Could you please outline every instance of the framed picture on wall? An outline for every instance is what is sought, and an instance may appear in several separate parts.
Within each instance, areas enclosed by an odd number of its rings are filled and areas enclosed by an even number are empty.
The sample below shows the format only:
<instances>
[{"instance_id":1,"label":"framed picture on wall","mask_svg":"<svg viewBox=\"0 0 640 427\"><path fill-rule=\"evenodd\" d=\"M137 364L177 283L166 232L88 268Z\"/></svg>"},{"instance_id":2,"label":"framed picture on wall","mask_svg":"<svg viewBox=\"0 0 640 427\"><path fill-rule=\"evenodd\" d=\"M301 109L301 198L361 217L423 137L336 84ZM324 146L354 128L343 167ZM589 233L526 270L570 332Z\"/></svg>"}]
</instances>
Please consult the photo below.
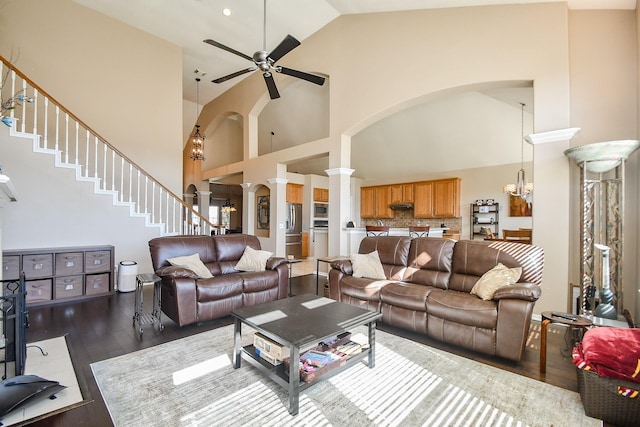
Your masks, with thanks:
<instances>
[{"instance_id":1,"label":"framed picture on wall","mask_svg":"<svg viewBox=\"0 0 640 427\"><path fill-rule=\"evenodd\" d=\"M269 229L270 215L270 196L258 196L257 201L257 228L262 229Z\"/></svg>"},{"instance_id":2,"label":"framed picture on wall","mask_svg":"<svg viewBox=\"0 0 640 427\"><path fill-rule=\"evenodd\" d=\"M509 195L509 215L515 217L532 217L532 204L527 202L518 196Z\"/></svg>"}]
</instances>

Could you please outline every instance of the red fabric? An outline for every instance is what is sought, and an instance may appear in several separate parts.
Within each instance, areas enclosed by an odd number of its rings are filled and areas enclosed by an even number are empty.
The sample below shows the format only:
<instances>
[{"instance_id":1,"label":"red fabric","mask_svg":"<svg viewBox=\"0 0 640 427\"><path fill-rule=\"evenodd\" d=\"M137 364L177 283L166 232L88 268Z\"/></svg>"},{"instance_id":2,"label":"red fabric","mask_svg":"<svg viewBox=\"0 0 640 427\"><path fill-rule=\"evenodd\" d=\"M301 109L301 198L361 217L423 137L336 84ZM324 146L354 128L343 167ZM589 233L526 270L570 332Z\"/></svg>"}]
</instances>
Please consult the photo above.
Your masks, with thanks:
<instances>
[{"instance_id":1,"label":"red fabric","mask_svg":"<svg viewBox=\"0 0 640 427\"><path fill-rule=\"evenodd\" d=\"M585 334L583 340L574 350L573 363L581 369L593 370L603 377L616 378L628 381L640 383L640 328L630 329L603 327L589 329Z\"/></svg>"}]
</instances>

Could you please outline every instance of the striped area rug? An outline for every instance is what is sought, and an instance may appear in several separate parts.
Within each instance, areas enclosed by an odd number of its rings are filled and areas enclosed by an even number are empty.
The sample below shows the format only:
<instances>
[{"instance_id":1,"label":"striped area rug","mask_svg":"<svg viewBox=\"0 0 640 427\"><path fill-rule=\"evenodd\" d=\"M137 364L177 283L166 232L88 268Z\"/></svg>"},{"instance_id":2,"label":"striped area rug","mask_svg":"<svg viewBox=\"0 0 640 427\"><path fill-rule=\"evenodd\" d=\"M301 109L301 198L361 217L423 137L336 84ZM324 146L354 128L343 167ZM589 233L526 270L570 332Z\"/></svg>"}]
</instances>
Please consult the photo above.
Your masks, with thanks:
<instances>
[{"instance_id":1,"label":"striped area rug","mask_svg":"<svg viewBox=\"0 0 640 427\"><path fill-rule=\"evenodd\" d=\"M240 369L234 370L231 364L233 328L228 326L119 357L95 363L91 366L115 426L256 426L261 425L284 426L532 426L600 426L602 422L585 416L579 394L476 362L380 331L376 331L376 366L371 370L362 363L306 390L300 397L300 413L296 416L290 416L285 406L288 401L285 391L244 361ZM245 327L242 332L249 342L249 331ZM364 334L365 330L359 329L354 334Z\"/></svg>"}]
</instances>

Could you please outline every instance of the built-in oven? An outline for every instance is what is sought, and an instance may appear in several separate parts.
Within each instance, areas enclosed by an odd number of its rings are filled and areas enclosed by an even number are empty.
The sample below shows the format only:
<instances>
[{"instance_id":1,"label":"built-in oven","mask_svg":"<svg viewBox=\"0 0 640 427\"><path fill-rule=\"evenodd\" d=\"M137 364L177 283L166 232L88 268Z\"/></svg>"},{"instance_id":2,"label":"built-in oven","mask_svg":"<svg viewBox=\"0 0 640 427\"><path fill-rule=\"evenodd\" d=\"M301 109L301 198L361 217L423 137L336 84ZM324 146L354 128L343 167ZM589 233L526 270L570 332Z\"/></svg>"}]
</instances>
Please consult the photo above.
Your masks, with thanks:
<instances>
[{"instance_id":1,"label":"built-in oven","mask_svg":"<svg viewBox=\"0 0 640 427\"><path fill-rule=\"evenodd\" d=\"M317 218L328 218L328 204L324 203L315 203L314 206L314 217Z\"/></svg>"},{"instance_id":2,"label":"built-in oven","mask_svg":"<svg viewBox=\"0 0 640 427\"><path fill-rule=\"evenodd\" d=\"M327 228L328 226L328 220L314 220L313 224L314 228Z\"/></svg>"}]
</instances>

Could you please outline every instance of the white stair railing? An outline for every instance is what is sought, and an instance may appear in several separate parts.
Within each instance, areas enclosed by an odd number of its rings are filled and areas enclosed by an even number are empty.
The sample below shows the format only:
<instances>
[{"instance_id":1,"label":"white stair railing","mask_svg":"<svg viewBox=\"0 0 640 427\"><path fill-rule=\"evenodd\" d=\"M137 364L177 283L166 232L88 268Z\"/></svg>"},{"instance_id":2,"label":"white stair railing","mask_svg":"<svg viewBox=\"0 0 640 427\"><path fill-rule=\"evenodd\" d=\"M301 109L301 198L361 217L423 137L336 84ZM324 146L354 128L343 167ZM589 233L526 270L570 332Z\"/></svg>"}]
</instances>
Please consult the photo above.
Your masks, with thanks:
<instances>
[{"instance_id":1,"label":"white stair railing","mask_svg":"<svg viewBox=\"0 0 640 427\"><path fill-rule=\"evenodd\" d=\"M55 153L57 166L75 168L78 180L95 182L95 193L112 194L116 205L129 205L133 216L147 216L147 225L160 227L165 235L185 234L189 235L202 234L210 235L217 227L137 165L30 80L4 58L0 55L0 74L2 78L0 89L3 101L15 99L9 110L3 109L3 115L17 120L13 125L18 132L39 135L36 151Z\"/></svg>"}]
</instances>

